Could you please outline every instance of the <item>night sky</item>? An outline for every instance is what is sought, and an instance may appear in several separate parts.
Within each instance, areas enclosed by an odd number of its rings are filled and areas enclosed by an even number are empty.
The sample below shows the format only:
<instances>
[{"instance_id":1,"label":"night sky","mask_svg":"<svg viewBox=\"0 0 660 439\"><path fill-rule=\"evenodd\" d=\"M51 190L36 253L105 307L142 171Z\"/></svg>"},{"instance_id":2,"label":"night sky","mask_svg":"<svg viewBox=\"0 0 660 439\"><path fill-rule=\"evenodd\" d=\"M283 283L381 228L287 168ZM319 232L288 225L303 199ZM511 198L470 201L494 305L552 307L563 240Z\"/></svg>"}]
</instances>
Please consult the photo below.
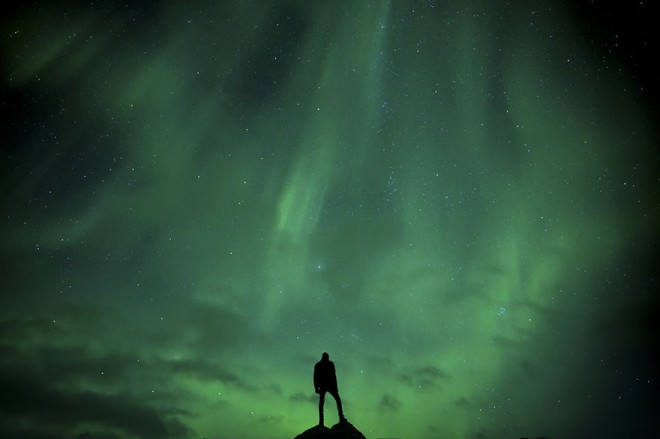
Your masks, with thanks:
<instances>
[{"instance_id":1,"label":"night sky","mask_svg":"<svg viewBox=\"0 0 660 439\"><path fill-rule=\"evenodd\" d=\"M658 50L649 2L571 2L439 1L298 1L260 2L23 2L0 17L1 128L0 142L0 438L290 439L319 422L311 371L325 350L335 363L346 417L369 439L657 437L660 312L656 266L659 244L660 197L656 69ZM338 421L334 400L326 397L326 426Z\"/></svg>"}]
</instances>

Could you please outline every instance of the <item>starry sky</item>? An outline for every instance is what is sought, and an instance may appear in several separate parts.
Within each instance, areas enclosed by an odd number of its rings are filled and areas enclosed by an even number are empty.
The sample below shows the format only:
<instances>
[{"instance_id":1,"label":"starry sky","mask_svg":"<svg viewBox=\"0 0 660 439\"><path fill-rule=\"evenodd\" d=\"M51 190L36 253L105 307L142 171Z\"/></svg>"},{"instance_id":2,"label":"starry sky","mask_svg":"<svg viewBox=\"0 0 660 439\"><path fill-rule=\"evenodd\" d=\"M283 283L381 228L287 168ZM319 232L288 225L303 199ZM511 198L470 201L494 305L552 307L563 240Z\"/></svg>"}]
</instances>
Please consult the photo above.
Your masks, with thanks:
<instances>
[{"instance_id":1,"label":"starry sky","mask_svg":"<svg viewBox=\"0 0 660 439\"><path fill-rule=\"evenodd\" d=\"M1 58L0 213L0 436L18 438L133 438L288 439L318 422L311 368L326 350L335 364L346 417L368 438L652 437L657 435L659 324L657 260L660 198L655 70L649 68L658 57L647 2L584 2L427 1L296 1L258 2L20 2L0 17ZM326 424L337 422L334 399L326 399Z\"/></svg>"}]
</instances>

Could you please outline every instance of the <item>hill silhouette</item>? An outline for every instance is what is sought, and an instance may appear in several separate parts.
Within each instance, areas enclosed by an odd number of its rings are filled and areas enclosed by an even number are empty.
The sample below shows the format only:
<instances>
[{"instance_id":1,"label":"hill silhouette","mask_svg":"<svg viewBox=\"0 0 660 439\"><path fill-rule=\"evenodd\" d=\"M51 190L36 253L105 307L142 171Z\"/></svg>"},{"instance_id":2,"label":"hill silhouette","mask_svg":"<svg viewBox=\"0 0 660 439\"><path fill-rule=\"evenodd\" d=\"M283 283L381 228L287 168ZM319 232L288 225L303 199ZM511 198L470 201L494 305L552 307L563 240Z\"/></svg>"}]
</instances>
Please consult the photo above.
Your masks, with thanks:
<instances>
[{"instance_id":1,"label":"hill silhouette","mask_svg":"<svg viewBox=\"0 0 660 439\"><path fill-rule=\"evenodd\" d=\"M366 439L365 436L350 423L345 420L329 428L322 425L317 425L301 433L294 438L297 439Z\"/></svg>"}]
</instances>

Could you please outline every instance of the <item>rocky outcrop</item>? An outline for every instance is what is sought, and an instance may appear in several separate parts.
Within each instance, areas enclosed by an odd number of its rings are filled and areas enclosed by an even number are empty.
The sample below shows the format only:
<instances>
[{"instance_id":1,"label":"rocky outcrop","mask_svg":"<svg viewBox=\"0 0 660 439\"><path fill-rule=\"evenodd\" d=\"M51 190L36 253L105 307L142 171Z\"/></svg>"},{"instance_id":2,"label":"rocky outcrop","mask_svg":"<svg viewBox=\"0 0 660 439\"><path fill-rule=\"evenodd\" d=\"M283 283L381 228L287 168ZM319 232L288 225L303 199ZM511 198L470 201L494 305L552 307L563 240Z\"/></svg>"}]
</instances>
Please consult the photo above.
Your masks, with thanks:
<instances>
[{"instance_id":1,"label":"rocky outcrop","mask_svg":"<svg viewBox=\"0 0 660 439\"><path fill-rule=\"evenodd\" d=\"M336 424L330 428L319 425L313 427L301 433L294 438L297 439L366 439L364 435L351 424L347 421L343 421L337 424Z\"/></svg>"}]
</instances>

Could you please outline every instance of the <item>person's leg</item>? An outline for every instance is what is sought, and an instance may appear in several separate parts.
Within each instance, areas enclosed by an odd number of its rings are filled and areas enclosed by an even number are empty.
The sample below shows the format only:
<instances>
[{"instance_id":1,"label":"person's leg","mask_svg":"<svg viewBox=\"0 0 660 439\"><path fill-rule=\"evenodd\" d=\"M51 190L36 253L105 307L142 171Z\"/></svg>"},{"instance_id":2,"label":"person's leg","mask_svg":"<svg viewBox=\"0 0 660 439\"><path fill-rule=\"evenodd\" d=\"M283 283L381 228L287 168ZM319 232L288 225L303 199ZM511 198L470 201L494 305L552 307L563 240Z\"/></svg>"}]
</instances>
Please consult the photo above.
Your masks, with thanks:
<instances>
[{"instance_id":1,"label":"person's leg","mask_svg":"<svg viewBox=\"0 0 660 439\"><path fill-rule=\"evenodd\" d=\"M340 397L338 393L338 391L335 391L331 392L332 395L336 401L337 408L340 422L345 420L343 413L343 411Z\"/></svg>"},{"instance_id":2,"label":"person's leg","mask_svg":"<svg viewBox=\"0 0 660 439\"><path fill-rule=\"evenodd\" d=\"M319 394L319 425L323 426L324 424L324 416L323 412L324 402L325 391L321 391Z\"/></svg>"}]
</instances>

